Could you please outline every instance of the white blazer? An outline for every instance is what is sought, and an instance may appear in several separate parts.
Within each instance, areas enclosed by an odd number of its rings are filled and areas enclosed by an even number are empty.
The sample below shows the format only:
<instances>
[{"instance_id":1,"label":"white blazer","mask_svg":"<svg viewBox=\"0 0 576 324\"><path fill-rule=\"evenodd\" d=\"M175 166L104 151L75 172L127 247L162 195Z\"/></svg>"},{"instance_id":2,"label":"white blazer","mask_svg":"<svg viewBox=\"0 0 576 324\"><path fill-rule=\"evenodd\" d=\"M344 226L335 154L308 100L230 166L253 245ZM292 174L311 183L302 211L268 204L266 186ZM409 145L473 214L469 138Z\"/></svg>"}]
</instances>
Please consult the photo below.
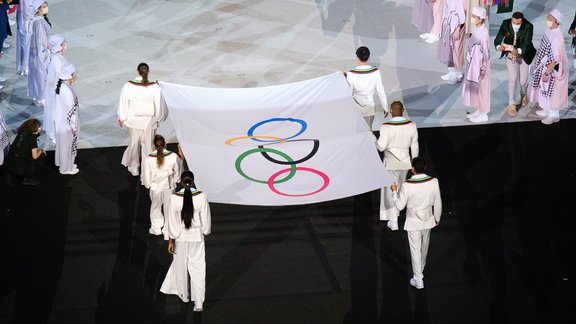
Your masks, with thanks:
<instances>
[{"instance_id":1,"label":"white blazer","mask_svg":"<svg viewBox=\"0 0 576 324\"><path fill-rule=\"evenodd\" d=\"M433 228L440 220L442 212L442 204L438 180L425 174L418 174L413 176L408 180L404 182L399 192L393 195L395 206L399 211L407 207L406 216L406 221L404 227L405 231L423 230Z\"/></svg>"}]
</instances>

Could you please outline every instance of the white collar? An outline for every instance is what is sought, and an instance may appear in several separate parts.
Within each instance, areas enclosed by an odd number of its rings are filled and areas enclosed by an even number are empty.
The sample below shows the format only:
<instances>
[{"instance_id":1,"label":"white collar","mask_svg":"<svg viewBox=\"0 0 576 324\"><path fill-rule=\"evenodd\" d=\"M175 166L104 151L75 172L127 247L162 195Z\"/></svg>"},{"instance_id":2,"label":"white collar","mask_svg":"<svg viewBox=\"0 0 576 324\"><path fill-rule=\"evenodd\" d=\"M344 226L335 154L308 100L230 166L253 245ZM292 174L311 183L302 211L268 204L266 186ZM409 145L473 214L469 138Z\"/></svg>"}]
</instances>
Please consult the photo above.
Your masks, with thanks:
<instances>
[{"instance_id":1,"label":"white collar","mask_svg":"<svg viewBox=\"0 0 576 324\"><path fill-rule=\"evenodd\" d=\"M402 116L395 116L397 117L393 117L389 120L392 121L404 121L408 119Z\"/></svg>"},{"instance_id":2,"label":"white collar","mask_svg":"<svg viewBox=\"0 0 576 324\"><path fill-rule=\"evenodd\" d=\"M428 175L424 173L419 173L421 174L416 174L411 177L411 179L422 179L428 177Z\"/></svg>"}]
</instances>

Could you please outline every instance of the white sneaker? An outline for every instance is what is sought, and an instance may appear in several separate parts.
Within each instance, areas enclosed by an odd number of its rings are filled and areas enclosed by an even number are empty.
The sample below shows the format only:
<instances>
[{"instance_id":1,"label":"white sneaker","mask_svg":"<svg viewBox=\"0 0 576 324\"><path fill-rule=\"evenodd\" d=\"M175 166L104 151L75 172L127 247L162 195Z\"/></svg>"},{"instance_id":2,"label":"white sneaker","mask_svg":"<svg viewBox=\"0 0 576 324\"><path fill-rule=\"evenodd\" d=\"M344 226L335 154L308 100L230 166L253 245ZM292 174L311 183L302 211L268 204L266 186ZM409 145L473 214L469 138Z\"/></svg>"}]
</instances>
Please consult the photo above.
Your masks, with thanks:
<instances>
[{"instance_id":1,"label":"white sneaker","mask_svg":"<svg viewBox=\"0 0 576 324\"><path fill-rule=\"evenodd\" d=\"M424 41L431 44L434 43L438 42L440 38L438 35L432 35L430 36Z\"/></svg>"},{"instance_id":2,"label":"white sneaker","mask_svg":"<svg viewBox=\"0 0 576 324\"><path fill-rule=\"evenodd\" d=\"M432 35L428 33L424 33L419 35L420 38L425 40L426 39Z\"/></svg>"},{"instance_id":3,"label":"white sneaker","mask_svg":"<svg viewBox=\"0 0 576 324\"><path fill-rule=\"evenodd\" d=\"M139 174L139 172L138 167L128 167L128 171L134 176L138 176Z\"/></svg>"},{"instance_id":4,"label":"white sneaker","mask_svg":"<svg viewBox=\"0 0 576 324\"><path fill-rule=\"evenodd\" d=\"M2 46L4 50L5 49L10 48L11 46L9 42L8 41L4 41Z\"/></svg>"},{"instance_id":5,"label":"white sneaker","mask_svg":"<svg viewBox=\"0 0 576 324\"><path fill-rule=\"evenodd\" d=\"M410 279L410 284L416 288L417 289L423 289L424 287L424 285L423 280L414 278Z\"/></svg>"},{"instance_id":6,"label":"white sneaker","mask_svg":"<svg viewBox=\"0 0 576 324\"><path fill-rule=\"evenodd\" d=\"M59 172L64 175L74 175L78 173L79 171L79 169L77 168L75 168L69 171L61 172L63 171Z\"/></svg>"},{"instance_id":7,"label":"white sneaker","mask_svg":"<svg viewBox=\"0 0 576 324\"><path fill-rule=\"evenodd\" d=\"M546 125L550 125L554 123L559 122L560 118L559 117L559 112L553 111L555 112L550 112L547 117L542 120L542 123Z\"/></svg>"},{"instance_id":8,"label":"white sneaker","mask_svg":"<svg viewBox=\"0 0 576 324\"><path fill-rule=\"evenodd\" d=\"M474 123L488 122L488 118L487 114L484 114L480 113L475 117L470 118L470 121Z\"/></svg>"},{"instance_id":9,"label":"white sneaker","mask_svg":"<svg viewBox=\"0 0 576 324\"><path fill-rule=\"evenodd\" d=\"M462 73L457 72L453 72L449 77L448 84L454 85L462 81L463 76Z\"/></svg>"},{"instance_id":10,"label":"white sneaker","mask_svg":"<svg viewBox=\"0 0 576 324\"><path fill-rule=\"evenodd\" d=\"M541 117L546 117L550 114L549 113L547 110L542 109L538 109L536 112L536 116L537 115Z\"/></svg>"},{"instance_id":11,"label":"white sneaker","mask_svg":"<svg viewBox=\"0 0 576 324\"><path fill-rule=\"evenodd\" d=\"M0 82L6 82L7 80L7 78L0 76Z\"/></svg>"},{"instance_id":12,"label":"white sneaker","mask_svg":"<svg viewBox=\"0 0 576 324\"><path fill-rule=\"evenodd\" d=\"M454 72L454 68L450 67L448 69L448 73L444 75L443 74L440 78L445 81L447 81L451 78L450 77Z\"/></svg>"},{"instance_id":13,"label":"white sneaker","mask_svg":"<svg viewBox=\"0 0 576 324\"><path fill-rule=\"evenodd\" d=\"M473 113L471 113L467 114L467 118L469 119L477 117L480 113L479 110L476 109Z\"/></svg>"}]
</instances>

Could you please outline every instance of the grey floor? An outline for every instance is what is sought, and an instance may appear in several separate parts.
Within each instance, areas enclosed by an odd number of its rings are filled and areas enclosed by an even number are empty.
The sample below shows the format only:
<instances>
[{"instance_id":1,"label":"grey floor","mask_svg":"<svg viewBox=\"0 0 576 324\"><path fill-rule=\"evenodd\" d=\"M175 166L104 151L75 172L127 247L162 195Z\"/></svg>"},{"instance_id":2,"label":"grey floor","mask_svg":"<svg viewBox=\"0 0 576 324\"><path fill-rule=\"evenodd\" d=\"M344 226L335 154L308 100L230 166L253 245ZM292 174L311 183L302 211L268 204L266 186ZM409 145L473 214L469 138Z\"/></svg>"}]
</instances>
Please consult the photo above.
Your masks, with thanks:
<instances>
[{"instance_id":1,"label":"grey floor","mask_svg":"<svg viewBox=\"0 0 576 324\"><path fill-rule=\"evenodd\" d=\"M471 125L465 118L466 109L461 102L461 85L448 85L438 77L447 69L436 60L436 44L427 44L418 38L419 32L410 23L413 0L382 1L368 0L299 0L295 1L251 0L238 1L208 0L149 1L137 0L113 1L75 0L50 0L50 18L53 25L53 32L63 34L69 43L68 60L77 66L79 78L76 86L81 104L82 125L80 147L87 148L127 145L126 130L116 127L116 105L123 83L135 76L136 65L142 61L151 64L151 78L184 84L211 87L253 87L274 85L303 80L354 67L355 48L363 44L372 50L371 63L380 66L389 101L402 99L407 107L409 116L421 127L435 127ZM42 118L42 108L31 106L31 99L26 96L27 80L15 72L15 38L9 37L12 48L7 49L0 63L0 73L9 79L0 93L0 110L5 116L10 129L14 129L24 120L31 117ZM505 62L492 52L492 109L489 123L502 123L538 120L532 109L522 109L517 117L509 118L506 113L507 99L507 75ZM538 46L545 27L545 13L554 7L562 11L568 24L574 14L572 0L516 0L515 10L522 10L535 27L534 44ZM490 35L495 35L502 20L510 15L497 15L492 7L490 25ZM176 140L170 119L158 130L172 141ZM573 100L570 108L562 112L562 118L576 118ZM376 127L383 120L377 116ZM570 38L566 35L567 51ZM570 97L574 97L573 84Z\"/></svg>"}]
</instances>

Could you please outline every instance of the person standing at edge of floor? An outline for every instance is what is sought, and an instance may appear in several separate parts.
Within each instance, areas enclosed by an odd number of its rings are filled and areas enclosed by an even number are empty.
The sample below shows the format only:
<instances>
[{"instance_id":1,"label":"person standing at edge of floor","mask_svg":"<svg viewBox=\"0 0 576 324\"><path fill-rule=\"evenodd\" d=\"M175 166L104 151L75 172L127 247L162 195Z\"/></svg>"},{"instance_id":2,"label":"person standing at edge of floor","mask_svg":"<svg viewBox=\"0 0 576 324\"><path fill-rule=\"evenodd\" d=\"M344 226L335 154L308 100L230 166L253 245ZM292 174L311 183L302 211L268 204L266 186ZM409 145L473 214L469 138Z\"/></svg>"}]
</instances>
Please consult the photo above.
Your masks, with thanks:
<instances>
[{"instance_id":1,"label":"person standing at edge of floor","mask_svg":"<svg viewBox=\"0 0 576 324\"><path fill-rule=\"evenodd\" d=\"M204 237L211 233L211 216L209 204L206 194L195 189L194 176L191 171L184 171L181 176L181 182L185 188L171 196L170 206L168 218L169 237L168 252L174 256L173 260L160 289L161 293L178 295L184 303L194 301L194 311L199 312L203 310L203 303L205 299L206 274L205 247Z\"/></svg>"},{"instance_id":2,"label":"person standing at edge of floor","mask_svg":"<svg viewBox=\"0 0 576 324\"><path fill-rule=\"evenodd\" d=\"M432 27L428 33L420 34L419 37L423 39L428 43L433 43L437 42L440 38L442 24L443 20L443 16L445 7L445 0L430 0L433 6L433 23Z\"/></svg>"},{"instance_id":3,"label":"person standing at edge of floor","mask_svg":"<svg viewBox=\"0 0 576 324\"><path fill-rule=\"evenodd\" d=\"M17 49L16 60L17 70L20 75L28 75L29 69L29 59L31 28L31 23L36 11L32 5L33 0L19 0L17 7Z\"/></svg>"},{"instance_id":4,"label":"person standing at edge of floor","mask_svg":"<svg viewBox=\"0 0 576 324\"><path fill-rule=\"evenodd\" d=\"M143 184L149 191L151 201L150 212L150 218L151 226L149 230L149 234L158 235L164 234L165 241L168 239L168 228L166 219L170 203L171 194L176 187L181 168L181 162L177 154L165 149L166 143L163 135L155 134L153 143L156 149L144 158L142 165L142 180Z\"/></svg>"},{"instance_id":5,"label":"person standing at edge of floor","mask_svg":"<svg viewBox=\"0 0 576 324\"><path fill-rule=\"evenodd\" d=\"M48 9L48 5L45 1L39 0L33 1L33 8L37 11L31 23L30 51L29 58L28 91L28 96L32 97L34 106L43 106L45 101L44 98L44 89L47 70L48 58L49 54L48 45L49 38L52 32L50 23L47 17Z\"/></svg>"},{"instance_id":6,"label":"person standing at edge of floor","mask_svg":"<svg viewBox=\"0 0 576 324\"><path fill-rule=\"evenodd\" d=\"M464 70L464 74L463 91L462 96L464 105L476 108L476 111L467 116L471 122L476 123L488 121L488 113L490 110L490 77L491 73L490 66L490 44L488 30L485 25L486 11L483 7L473 7L471 21L476 27L468 41L468 46L466 56L466 62Z\"/></svg>"},{"instance_id":7,"label":"person standing at edge of floor","mask_svg":"<svg viewBox=\"0 0 576 324\"><path fill-rule=\"evenodd\" d=\"M448 73L441 76L442 80L446 81L450 84L455 84L461 81L463 76L462 71L464 60L464 46L465 26L466 16L464 0L446 0L440 39L438 46L438 58L440 62L447 65L448 69Z\"/></svg>"},{"instance_id":8,"label":"person standing at edge of floor","mask_svg":"<svg viewBox=\"0 0 576 324\"><path fill-rule=\"evenodd\" d=\"M61 174L68 175L78 174L79 170L74 162L77 154L78 139L80 130L79 109L78 100L75 89L71 86L77 79L76 69L72 64L68 63L61 67L59 75L59 79L56 86L56 95L54 109L55 132L56 136L55 163L59 168Z\"/></svg>"},{"instance_id":9,"label":"person standing at edge of floor","mask_svg":"<svg viewBox=\"0 0 576 324\"><path fill-rule=\"evenodd\" d=\"M516 88L518 81L520 84L520 106L523 107L529 104L527 91L528 85L529 69L536 53L536 50L532 43L533 33L533 25L524 16L522 12L514 12L511 19L504 19L494 40L494 44L497 51L501 52L501 57L506 57L508 73L508 106L507 111L510 116L517 116L516 92Z\"/></svg>"},{"instance_id":10,"label":"person standing at edge of floor","mask_svg":"<svg viewBox=\"0 0 576 324\"><path fill-rule=\"evenodd\" d=\"M411 121L403 116L404 107L401 101L395 101L389 106L393 118L380 126L380 136L376 143L378 150L384 152L384 156L383 163L385 168L400 188L407 177L408 170L411 168L411 157L417 157L419 153L418 133L416 125ZM398 230L398 220L399 210L395 208L392 193L388 187L381 188L380 215L380 220L384 221L388 220L387 226L392 230Z\"/></svg>"},{"instance_id":11,"label":"person standing at edge of floor","mask_svg":"<svg viewBox=\"0 0 576 324\"><path fill-rule=\"evenodd\" d=\"M117 112L117 125L120 127L127 125L129 136L129 142L122 158L121 164L124 165L133 176L137 176L140 174L138 169L141 163L141 158L143 158L153 151L153 146L152 141L159 124L167 118L167 109L161 94L161 90L156 81L149 81L149 66L145 63L140 63L137 68L138 77L127 82L122 89Z\"/></svg>"},{"instance_id":12,"label":"person standing at edge of floor","mask_svg":"<svg viewBox=\"0 0 576 324\"><path fill-rule=\"evenodd\" d=\"M413 175L410 179L406 180L399 190L396 184L389 186L392 192L395 205L398 210L403 210L406 206L406 221L403 229L407 231L412 264L413 276L410 280L410 284L418 289L424 289L423 272L426 264L426 260L429 246L430 230L439 224L442 212L442 204L438 180L426 174L427 168L427 164L423 158L416 157L412 161L412 169Z\"/></svg>"},{"instance_id":13,"label":"person standing at edge of floor","mask_svg":"<svg viewBox=\"0 0 576 324\"><path fill-rule=\"evenodd\" d=\"M387 109L388 105L387 98L384 87L382 83L382 77L378 68L367 64L370 56L370 51L367 47L363 46L357 49L356 54L356 61L358 65L352 70L344 74L352 91L352 96L359 110L362 114L371 131L375 110L374 93L376 93L384 110L384 117L388 115Z\"/></svg>"},{"instance_id":14,"label":"person standing at edge of floor","mask_svg":"<svg viewBox=\"0 0 576 324\"><path fill-rule=\"evenodd\" d=\"M46 80L45 81L45 95L44 118L43 118L45 133L55 144L55 131L53 114L54 114L56 95L55 89L59 78L61 67L68 63L63 54L67 49L67 44L63 36L58 34L53 34L49 40L49 45L50 55L48 60Z\"/></svg>"},{"instance_id":15,"label":"person standing at edge of floor","mask_svg":"<svg viewBox=\"0 0 576 324\"><path fill-rule=\"evenodd\" d=\"M568 90L569 72L570 68L564 42L564 38L560 26L563 16L558 10L554 9L547 16L546 24L548 28L544 33L541 43L537 51L534 66L531 94L531 101L541 108L536 111L537 115L543 117L542 124L549 125L560 121L559 111L568 107Z\"/></svg>"}]
</instances>

